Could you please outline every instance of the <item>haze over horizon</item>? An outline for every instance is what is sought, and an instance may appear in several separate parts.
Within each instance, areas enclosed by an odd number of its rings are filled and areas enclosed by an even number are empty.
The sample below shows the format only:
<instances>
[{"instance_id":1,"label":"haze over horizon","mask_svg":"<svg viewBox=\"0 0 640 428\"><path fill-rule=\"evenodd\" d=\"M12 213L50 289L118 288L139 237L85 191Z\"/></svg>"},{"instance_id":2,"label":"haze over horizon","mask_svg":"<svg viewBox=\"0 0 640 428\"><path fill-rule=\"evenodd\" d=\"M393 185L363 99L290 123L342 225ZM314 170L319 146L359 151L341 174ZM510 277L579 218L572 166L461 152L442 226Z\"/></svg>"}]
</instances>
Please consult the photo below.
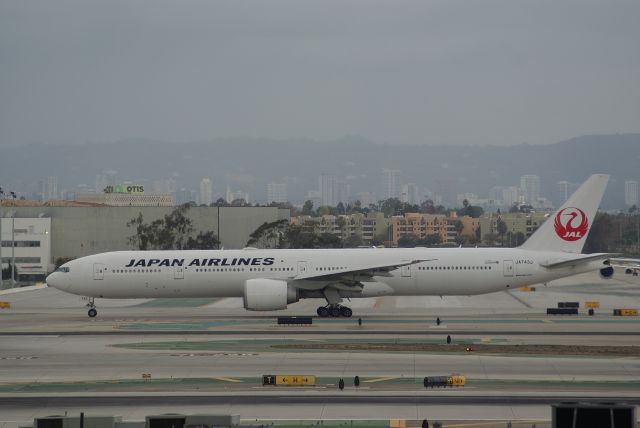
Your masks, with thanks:
<instances>
[{"instance_id":1,"label":"haze over horizon","mask_svg":"<svg viewBox=\"0 0 640 428\"><path fill-rule=\"evenodd\" d=\"M298 2L285 0L264 2L77 1L41 2L3 1L0 10L0 147L14 146L37 142L61 144L120 141L135 138L173 142L209 141L223 137L244 136L280 140L296 138L329 141L357 135L379 144L442 144L487 145L550 144L587 134L638 133L637 119L640 115L640 27L636 24L640 3L632 1L538 1L513 3L509 1L373 2Z\"/></svg>"}]
</instances>

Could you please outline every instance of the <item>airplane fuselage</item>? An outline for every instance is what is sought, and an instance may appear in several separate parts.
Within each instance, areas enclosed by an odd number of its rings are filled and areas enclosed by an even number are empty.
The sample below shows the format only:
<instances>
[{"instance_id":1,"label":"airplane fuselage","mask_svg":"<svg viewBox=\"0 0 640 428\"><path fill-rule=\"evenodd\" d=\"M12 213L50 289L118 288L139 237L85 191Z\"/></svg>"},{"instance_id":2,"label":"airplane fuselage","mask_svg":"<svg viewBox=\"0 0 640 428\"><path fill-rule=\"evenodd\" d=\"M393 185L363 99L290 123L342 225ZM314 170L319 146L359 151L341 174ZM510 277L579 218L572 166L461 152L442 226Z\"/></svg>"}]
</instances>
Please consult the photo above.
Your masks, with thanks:
<instances>
[{"instance_id":1,"label":"airplane fuselage","mask_svg":"<svg viewBox=\"0 0 640 428\"><path fill-rule=\"evenodd\" d=\"M306 250L264 250L260 249L188 251L124 251L105 253L84 257L68 263L69 273L56 272L48 279L49 283L64 291L90 297L115 298L206 297L243 297L246 280L267 279L285 281L313 297L313 291L320 289L319 282L309 275L323 275L323 285L334 276L342 280L346 278L367 285L361 288L339 287L341 297L369 297L385 295L407 296L418 295L477 295L539 283L601 268L602 262L587 263L577 266L551 270L540 265L552 260L571 258L568 254L507 248L391 249L362 248L358 249ZM357 265L384 265L390 259L418 262L387 271L372 270L368 275L348 273Z\"/></svg>"}]
</instances>

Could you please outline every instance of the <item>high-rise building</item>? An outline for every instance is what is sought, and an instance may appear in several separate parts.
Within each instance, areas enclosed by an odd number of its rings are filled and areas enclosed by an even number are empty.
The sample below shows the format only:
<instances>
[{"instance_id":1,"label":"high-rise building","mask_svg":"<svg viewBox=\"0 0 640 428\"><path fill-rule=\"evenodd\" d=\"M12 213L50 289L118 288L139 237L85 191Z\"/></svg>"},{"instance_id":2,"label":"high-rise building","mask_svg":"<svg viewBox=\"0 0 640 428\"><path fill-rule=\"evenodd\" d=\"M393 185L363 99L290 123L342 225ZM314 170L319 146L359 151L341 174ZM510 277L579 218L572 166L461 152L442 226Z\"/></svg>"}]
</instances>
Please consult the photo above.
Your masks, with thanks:
<instances>
[{"instance_id":1,"label":"high-rise building","mask_svg":"<svg viewBox=\"0 0 640 428\"><path fill-rule=\"evenodd\" d=\"M540 177L532 174L528 174L521 176L520 185L521 191L524 199L524 203L534 206L538 204L538 200L540 197Z\"/></svg>"},{"instance_id":2,"label":"high-rise building","mask_svg":"<svg viewBox=\"0 0 640 428\"><path fill-rule=\"evenodd\" d=\"M503 192L505 188L504 186L493 186L489 191L489 200L495 201L499 201L501 204L503 200Z\"/></svg>"},{"instance_id":3,"label":"high-rise building","mask_svg":"<svg viewBox=\"0 0 640 428\"><path fill-rule=\"evenodd\" d=\"M555 202L558 207L567 200L570 195L569 190L570 183L567 181L558 181L556 184L556 189Z\"/></svg>"},{"instance_id":4,"label":"high-rise building","mask_svg":"<svg viewBox=\"0 0 640 428\"><path fill-rule=\"evenodd\" d=\"M436 194L433 202L438 201L438 203L443 205L446 207L453 207L457 203L458 185L458 180L455 178L438 178L435 180L436 190Z\"/></svg>"},{"instance_id":5,"label":"high-rise building","mask_svg":"<svg viewBox=\"0 0 640 428\"><path fill-rule=\"evenodd\" d=\"M95 190L96 193L103 193L108 186L112 186L116 185L117 172L113 170L107 170L95 175L96 179Z\"/></svg>"},{"instance_id":6,"label":"high-rise building","mask_svg":"<svg viewBox=\"0 0 640 428\"><path fill-rule=\"evenodd\" d=\"M268 183L267 186L267 203L269 204L274 202L277 203L284 203L288 202L287 185L283 183Z\"/></svg>"},{"instance_id":7,"label":"high-rise building","mask_svg":"<svg viewBox=\"0 0 640 428\"><path fill-rule=\"evenodd\" d=\"M314 209L316 209L320 206L322 205L321 202L321 198L320 191L318 190L309 190L305 198L305 202L307 201L311 201L313 205Z\"/></svg>"},{"instance_id":8,"label":"high-rise building","mask_svg":"<svg viewBox=\"0 0 640 428\"><path fill-rule=\"evenodd\" d=\"M359 200L361 204L361 207L366 208L364 207L369 207L369 205L377 203L377 199L375 193L371 192L361 192L357 193L357 200Z\"/></svg>"},{"instance_id":9,"label":"high-rise building","mask_svg":"<svg viewBox=\"0 0 640 428\"><path fill-rule=\"evenodd\" d=\"M200 183L200 199L199 201L200 205L209 205L213 202L212 181L208 178L203 178Z\"/></svg>"},{"instance_id":10,"label":"high-rise building","mask_svg":"<svg viewBox=\"0 0 640 428\"><path fill-rule=\"evenodd\" d=\"M514 186L510 186L502 189L502 200L503 206L510 208L515 204L522 202L520 196L521 191L519 187Z\"/></svg>"},{"instance_id":11,"label":"high-rise building","mask_svg":"<svg viewBox=\"0 0 640 428\"><path fill-rule=\"evenodd\" d=\"M195 203L197 200L197 193L191 189L181 188L175 192L176 205L182 205L186 203L193 202Z\"/></svg>"},{"instance_id":12,"label":"high-rise building","mask_svg":"<svg viewBox=\"0 0 640 428\"><path fill-rule=\"evenodd\" d=\"M625 204L629 206L638 205L638 180L625 180Z\"/></svg>"},{"instance_id":13,"label":"high-rise building","mask_svg":"<svg viewBox=\"0 0 640 428\"><path fill-rule=\"evenodd\" d=\"M154 186L154 193L176 193L176 180L172 178L161 178L153 181Z\"/></svg>"},{"instance_id":14,"label":"high-rise building","mask_svg":"<svg viewBox=\"0 0 640 428\"><path fill-rule=\"evenodd\" d=\"M383 171L383 183L382 181L383 192L382 192L384 199L395 198L400 198L400 171L396 169L392 169L384 168Z\"/></svg>"},{"instance_id":15,"label":"high-rise building","mask_svg":"<svg viewBox=\"0 0 640 428\"><path fill-rule=\"evenodd\" d=\"M245 203L249 203L249 194L240 190L236 191L232 191L230 187L227 187L226 196L226 200L228 203L232 203L235 201L244 201Z\"/></svg>"},{"instance_id":16,"label":"high-rise building","mask_svg":"<svg viewBox=\"0 0 640 428\"><path fill-rule=\"evenodd\" d=\"M49 176L43 183L43 200L45 201L53 199L58 199L58 176Z\"/></svg>"},{"instance_id":17,"label":"high-rise building","mask_svg":"<svg viewBox=\"0 0 640 428\"><path fill-rule=\"evenodd\" d=\"M319 182L320 204L323 206L336 206L338 202L337 193L337 176L334 174L321 174L319 178Z\"/></svg>"},{"instance_id":18,"label":"high-rise building","mask_svg":"<svg viewBox=\"0 0 640 428\"><path fill-rule=\"evenodd\" d=\"M337 180L335 189L336 193L336 205L341 202L345 205L349 203L351 198L351 184L350 184L344 180Z\"/></svg>"},{"instance_id":19,"label":"high-rise building","mask_svg":"<svg viewBox=\"0 0 640 428\"><path fill-rule=\"evenodd\" d=\"M576 191L580 184L573 183L566 181L558 181L556 185L556 192L555 197L553 202L554 202L556 206L560 206L566 202L571 195Z\"/></svg>"},{"instance_id":20,"label":"high-rise building","mask_svg":"<svg viewBox=\"0 0 640 428\"><path fill-rule=\"evenodd\" d=\"M419 190L417 184L413 183L402 184L402 190L400 198L401 202L408 203L414 205L420 203Z\"/></svg>"}]
</instances>

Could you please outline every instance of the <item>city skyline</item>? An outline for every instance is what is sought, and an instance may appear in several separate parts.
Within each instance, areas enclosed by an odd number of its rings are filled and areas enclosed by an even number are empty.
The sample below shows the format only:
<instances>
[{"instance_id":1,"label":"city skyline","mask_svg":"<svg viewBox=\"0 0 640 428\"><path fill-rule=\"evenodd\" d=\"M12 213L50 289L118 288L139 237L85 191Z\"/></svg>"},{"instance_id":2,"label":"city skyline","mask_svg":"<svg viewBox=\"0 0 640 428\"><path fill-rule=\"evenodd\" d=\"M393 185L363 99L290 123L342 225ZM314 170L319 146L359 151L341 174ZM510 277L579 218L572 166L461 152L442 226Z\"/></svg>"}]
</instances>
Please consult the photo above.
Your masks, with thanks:
<instances>
[{"instance_id":1,"label":"city skyline","mask_svg":"<svg viewBox=\"0 0 640 428\"><path fill-rule=\"evenodd\" d=\"M305 198L293 201L288 198L287 185L283 183L267 183L264 196L251 200L248 193L240 189L233 190L227 185L225 193L214 193L212 181L208 178L203 178L199 184L199 191L185 187L177 188L175 179L160 178L153 180L154 189L146 194L171 195L176 204L191 202L201 205L212 205L218 198L230 203L237 200L243 200L247 203L264 204L289 204L300 207L307 201L314 202L314 209L323 206L334 207L341 203L345 205L359 203L364 207L392 198L411 205L418 205L429 200L448 209L459 208L466 204L479 206L489 212L495 212L515 206L528 205L534 208L549 210L562 204L577 188L578 184L563 180L555 182L555 195L545 195L540 192L541 178L534 174L525 174L520 177L519 186L508 182L503 186L494 186L481 195L467 192L443 195L430 191L428 186L420 186L415 183L405 183L398 179L402 171L383 168L381 174L383 178L382 187L388 191L392 182L401 189L396 195L375 199L375 192L360 192L352 197L345 190L345 180L335 174L321 174L318 179L319 189L310 189ZM57 188L58 176L48 176L42 180L42 193L29 195L19 190L15 191L18 198L32 199L46 201L56 199L83 200L78 196L104 193L90 189L83 185L77 185L75 190L63 189L59 194ZM624 180L623 194L626 207L638 205L640 187L638 179ZM96 183L102 183L104 173L96 174ZM443 200L456 200L455 204L443 205ZM112 172L109 180L117 180L117 173ZM55 195L69 195L71 198L59 197L51 197ZM120 184L124 186L134 184L126 181ZM85 193L76 192L84 189Z\"/></svg>"},{"instance_id":2,"label":"city skyline","mask_svg":"<svg viewBox=\"0 0 640 428\"><path fill-rule=\"evenodd\" d=\"M57 198L72 199L78 194L99 193L109 186L125 183L142 186L145 192L172 193L177 201L210 204L209 198L201 198L199 185L204 176L212 182L211 202L228 198L227 187L251 204L268 202L268 184L285 185L287 200L298 205L309 199L315 206L345 204L358 200L369 206L392 195L405 202L417 202L428 199L445 206L460 206L465 199L475 204L511 206L515 203L526 203L542 208L556 204L591 172L611 173L610 189L602 202L605 209L624 208L625 204L624 180L638 180L638 163L640 159L640 134L603 136L585 136L547 146L522 145L508 149L468 146L461 150L446 147L382 146L354 137L321 145L302 141L228 140L190 144L164 143L162 151L153 150L160 143L140 141L125 142L115 147L111 144L53 147L38 145L4 150L0 162L0 185L18 191L23 197L39 200ZM523 189L522 177L530 173L542 178L534 191L543 197L529 196ZM574 153L581 153L581 162L566 162ZM606 146L607 157L602 155Z\"/></svg>"}]
</instances>

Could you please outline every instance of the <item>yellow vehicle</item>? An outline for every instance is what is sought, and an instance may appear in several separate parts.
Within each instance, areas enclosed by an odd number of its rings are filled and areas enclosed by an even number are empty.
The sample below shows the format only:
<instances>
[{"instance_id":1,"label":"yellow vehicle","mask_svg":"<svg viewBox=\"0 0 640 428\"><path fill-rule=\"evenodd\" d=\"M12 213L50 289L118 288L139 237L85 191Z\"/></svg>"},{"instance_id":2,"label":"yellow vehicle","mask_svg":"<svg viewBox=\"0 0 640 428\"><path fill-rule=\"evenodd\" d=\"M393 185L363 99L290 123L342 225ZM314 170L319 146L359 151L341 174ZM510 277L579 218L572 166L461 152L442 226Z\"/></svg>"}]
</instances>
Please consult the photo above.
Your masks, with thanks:
<instances>
[{"instance_id":1,"label":"yellow vehicle","mask_svg":"<svg viewBox=\"0 0 640 428\"><path fill-rule=\"evenodd\" d=\"M638 316L638 310L636 309L631 309L625 308L627 309L614 309L613 311L613 315L616 316Z\"/></svg>"}]
</instances>

